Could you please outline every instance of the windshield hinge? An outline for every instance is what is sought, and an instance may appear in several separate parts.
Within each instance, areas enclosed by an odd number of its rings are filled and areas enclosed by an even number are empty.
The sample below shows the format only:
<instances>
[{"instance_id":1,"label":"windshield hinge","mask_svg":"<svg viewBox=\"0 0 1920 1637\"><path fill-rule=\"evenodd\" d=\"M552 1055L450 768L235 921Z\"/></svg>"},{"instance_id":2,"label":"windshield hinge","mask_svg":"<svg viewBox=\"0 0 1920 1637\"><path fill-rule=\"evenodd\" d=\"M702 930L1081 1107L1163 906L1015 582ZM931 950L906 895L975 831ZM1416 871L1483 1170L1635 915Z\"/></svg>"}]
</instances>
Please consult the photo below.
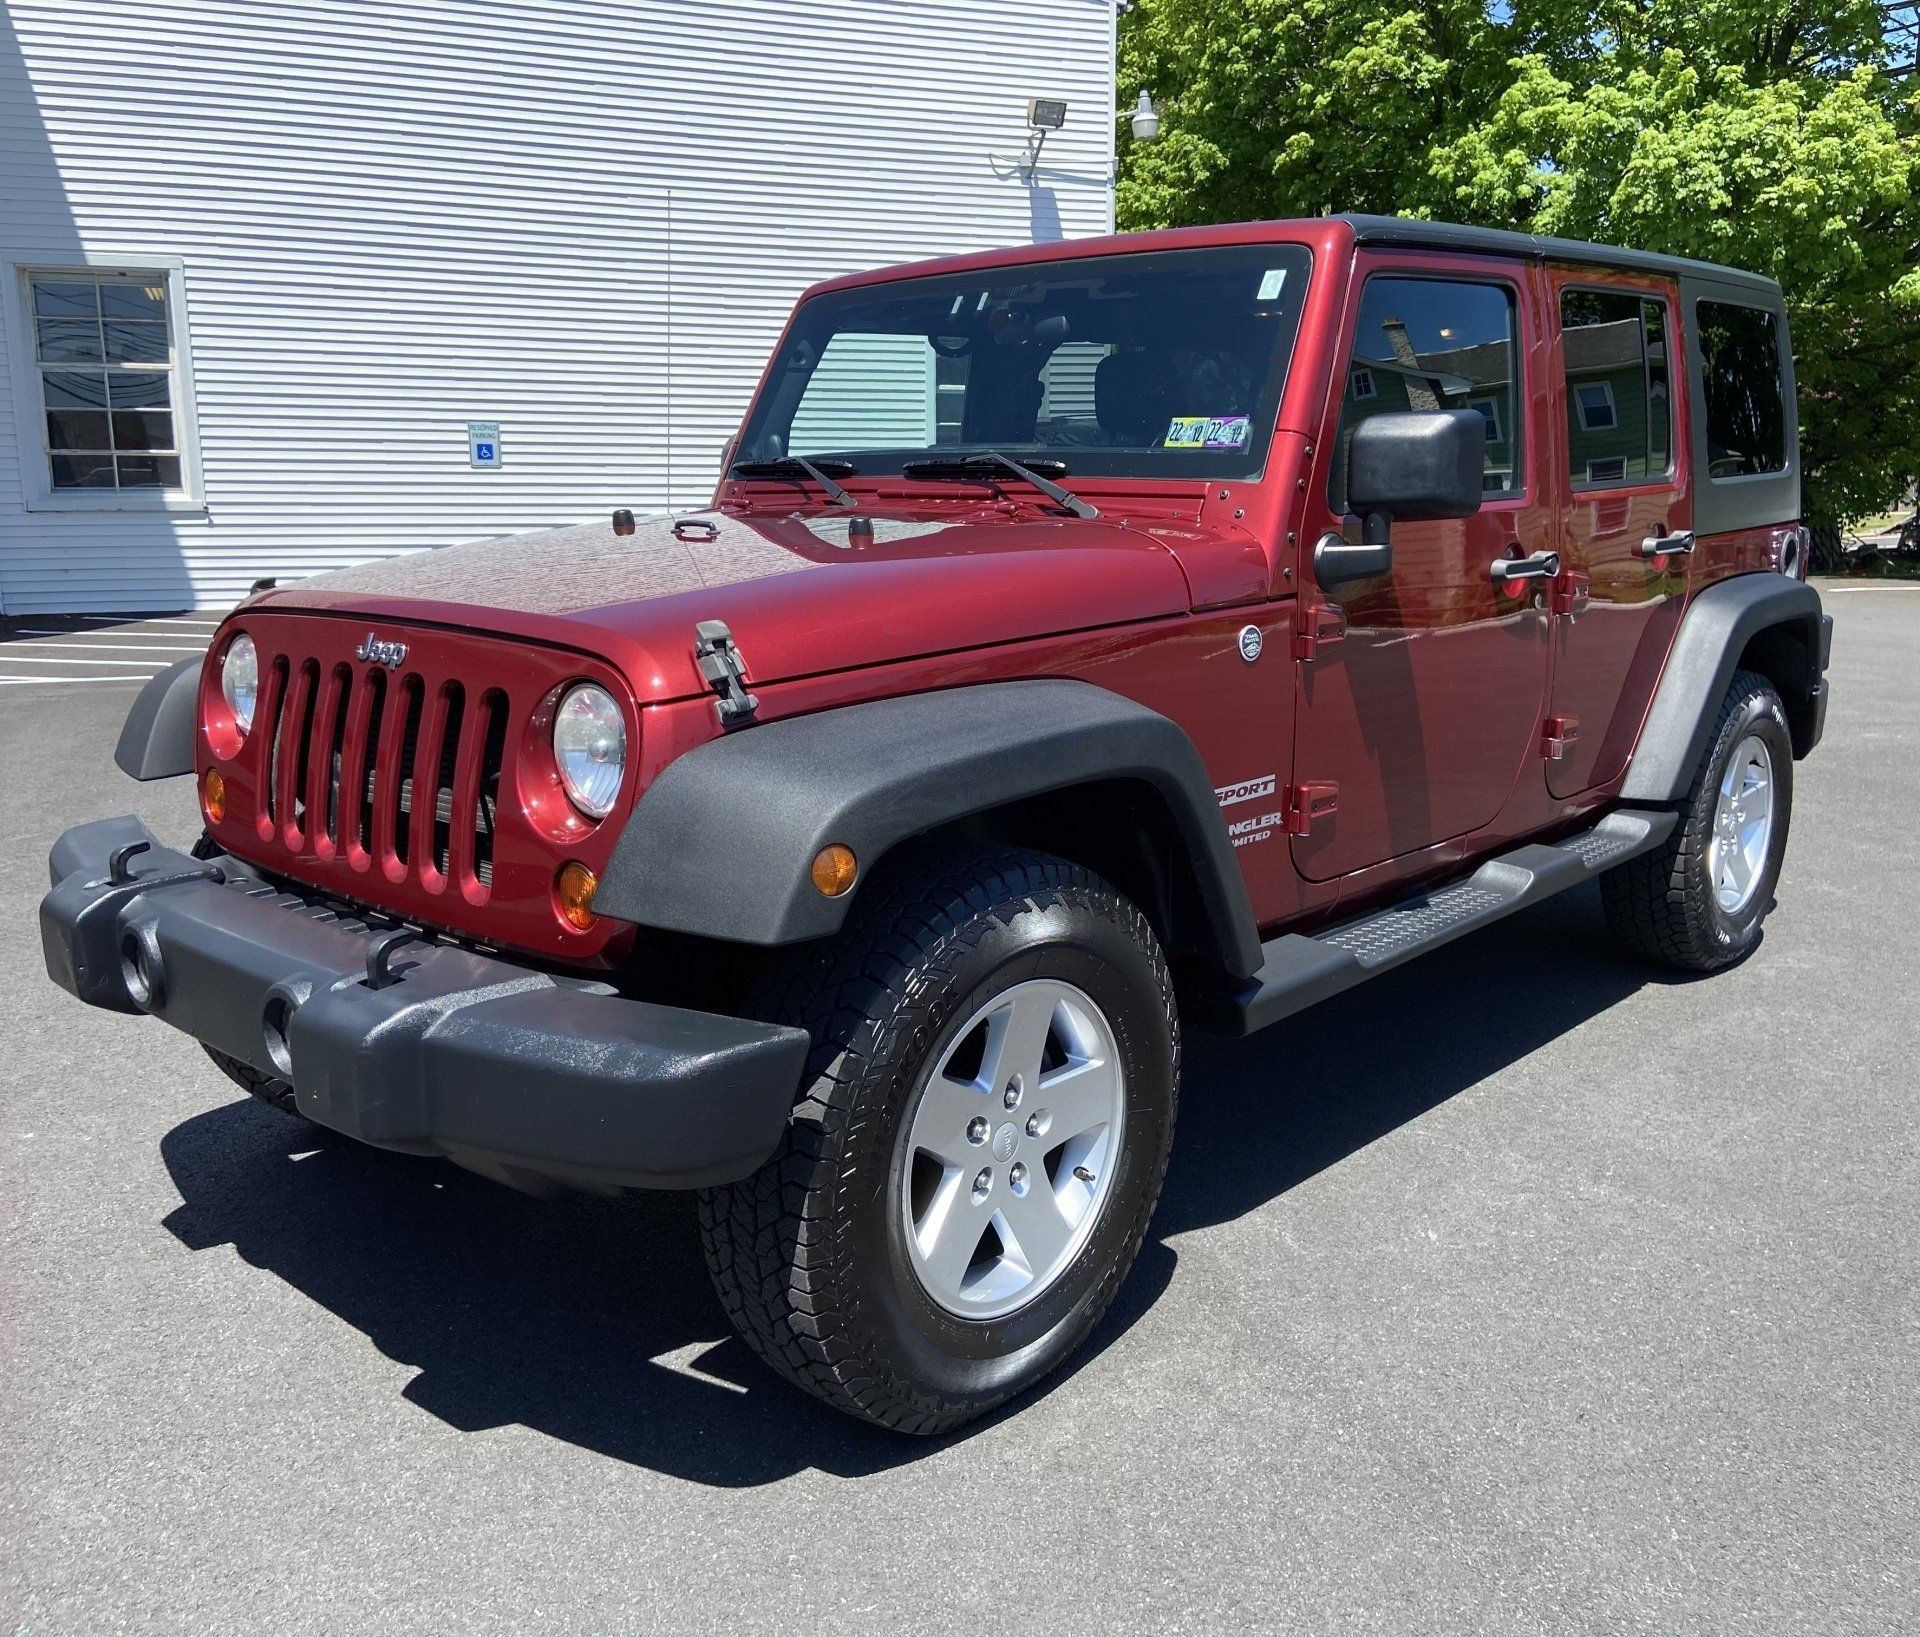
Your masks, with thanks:
<instances>
[{"instance_id":1,"label":"windshield hinge","mask_svg":"<svg viewBox=\"0 0 1920 1637\"><path fill-rule=\"evenodd\" d=\"M755 721L758 699L744 688L745 663L728 626L723 621L702 621L695 625L696 646L694 651L698 669L715 694L718 721L723 730L750 725Z\"/></svg>"}]
</instances>

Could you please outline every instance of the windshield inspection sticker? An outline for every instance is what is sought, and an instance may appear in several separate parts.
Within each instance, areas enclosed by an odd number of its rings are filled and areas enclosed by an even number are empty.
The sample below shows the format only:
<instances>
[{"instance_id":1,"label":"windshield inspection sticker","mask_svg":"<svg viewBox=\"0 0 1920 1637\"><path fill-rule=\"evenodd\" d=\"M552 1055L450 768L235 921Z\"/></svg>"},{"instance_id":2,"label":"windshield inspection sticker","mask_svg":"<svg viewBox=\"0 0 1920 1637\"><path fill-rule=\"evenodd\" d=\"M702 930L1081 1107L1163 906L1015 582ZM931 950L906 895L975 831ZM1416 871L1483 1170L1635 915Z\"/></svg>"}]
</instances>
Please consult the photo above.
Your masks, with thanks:
<instances>
[{"instance_id":1,"label":"windshield inspection sticker","mask_svg":"<svg viewBox=\"0 0 1920 1637\"><path fill-rule=\"evenodd\" d=\"M1249 435L1249 417L1243 415L1222 417L1194 416L1173 416L1162 447L1194 449L1236 449L1246 446Z\"/></svg>"},{"instance_id":2,"label":"windshield inspection sticker","mask_svg":"<svg viewBox=\"0 0 1920 1637\"><path fill-rule=\"evenodd\" d=\"M1257 292L1256 301L1270 301L1278 297L1282 290L1286 275L1286 268L1266 269Z\"/></svg>"}]
</instances>

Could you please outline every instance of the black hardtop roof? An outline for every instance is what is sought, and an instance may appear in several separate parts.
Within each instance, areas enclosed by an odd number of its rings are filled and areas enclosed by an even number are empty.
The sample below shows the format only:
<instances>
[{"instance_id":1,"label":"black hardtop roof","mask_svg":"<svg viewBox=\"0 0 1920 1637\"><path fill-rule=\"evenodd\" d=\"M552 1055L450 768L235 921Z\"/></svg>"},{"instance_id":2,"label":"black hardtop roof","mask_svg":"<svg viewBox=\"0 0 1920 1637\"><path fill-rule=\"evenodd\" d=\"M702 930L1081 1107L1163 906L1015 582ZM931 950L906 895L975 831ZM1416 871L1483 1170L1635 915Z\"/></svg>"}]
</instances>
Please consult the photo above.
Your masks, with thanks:
<instances>
[{"instance_id":1,"label":"black hardtop roof","mask_svg":"<svg viewBox=\"0 0 1920 1637\"><path fill-rule=\"evenodd\" d=\"M1777 281L1742 269L1689 258L1519 232L1389 216L1343 214L1337 218L1350 226L1359 244L1482 253L1539 260L1577 263L1746 286L1775 304L1781 297Z\"/></svg>"}]
</instances>

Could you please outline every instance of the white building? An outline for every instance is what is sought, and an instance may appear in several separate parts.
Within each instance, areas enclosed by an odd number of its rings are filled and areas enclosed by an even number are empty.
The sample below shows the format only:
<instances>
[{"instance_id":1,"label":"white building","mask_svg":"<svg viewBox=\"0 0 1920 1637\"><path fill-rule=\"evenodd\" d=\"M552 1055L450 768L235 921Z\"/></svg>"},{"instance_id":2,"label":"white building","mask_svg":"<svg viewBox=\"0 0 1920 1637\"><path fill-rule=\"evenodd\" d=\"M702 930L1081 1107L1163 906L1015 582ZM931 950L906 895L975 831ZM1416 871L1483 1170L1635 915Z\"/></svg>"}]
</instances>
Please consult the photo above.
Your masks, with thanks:
<instances>
[{"instance_id":1,"label":"white building","mask_svg":"<svg viewBox=\"0 0 1920 1637\"><path fill-rule=\"evenodd\" d=\"M795 293L818 277L919 256L1111 230L1113 0L116 0L3 0L0 45L0 613L152 610L229 604L260 576L288 577L403 550L589 517L701 502ZM1070 111L1028 176L1026 116L1029 97L1064 98ZM496 422L498 467L473 463Z\"/></svg>"}]
</instances>

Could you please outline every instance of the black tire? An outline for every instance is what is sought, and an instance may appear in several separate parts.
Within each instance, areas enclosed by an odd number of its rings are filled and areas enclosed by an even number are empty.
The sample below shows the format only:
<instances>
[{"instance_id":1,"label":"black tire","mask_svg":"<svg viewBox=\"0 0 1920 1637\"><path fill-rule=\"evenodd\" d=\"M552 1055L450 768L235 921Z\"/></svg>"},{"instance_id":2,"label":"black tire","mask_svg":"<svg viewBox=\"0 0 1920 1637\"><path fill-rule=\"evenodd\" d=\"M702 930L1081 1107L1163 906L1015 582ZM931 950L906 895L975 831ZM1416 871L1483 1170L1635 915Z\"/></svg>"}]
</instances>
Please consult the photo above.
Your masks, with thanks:
<instances>
[{"instance_id":1,"label":"black tire","mask_svg":"<svg viewBox=\"0 0 1920 1637\"><path fill-rule=\"evenodd\" d=\"M1610 870L1600 880L1609 929L1627 950L1653 962L1687 971L1710 972L1740 961L1757 946L1766 914L1771 909L1787 842L1791 812L1793 765L1791 739L1781 700L1770 682L1756 673L1740 671L1734 675L1674 830L1662 847ZM1715 893L1711 870L1715 817L1721 784L1735 750L1749 735L1760 739L1768 752L1774 789L1772 831L1765 861L1749 901L1734 914L1723 907Z\"/></svg>"},{"instance_id":2,"label":"black tire","mask_svg":"<svg viewBox=\"0 0 1920 1637\"><path fill-rule=\"evenodd\" d=\"M1177 1104L1180 1038L1172 983L1158 943L1140 910L1091 872L1045 854L996 848L912 859L868 884L838 939L790 957L768 981L758 1013L808 1028L815 1044L781 1150L751 1179L702 1192L699 1210L708 1265L724 1307L753 1350L788 1379L847 1413L906 1433L939 1434L983 1414L1038 1381L1071 1353L1099 1321L1138 1252L1164 1178ZM925 1078L978 1008L1014 984L1038 977L1075 985L1098 1004L1112 1029L1124 1078L1124 1141L1104 1204L1079 1252L1031 1302L996 1320L961 1319L927 1294L908 1257L901 1202L908 1122Z\"/></svg>"},{"instance_id":3,"label":"black tire","mask_svg":"<svg viewBox=\"0 0 1920 1637\"><path fill-rule=\"evenodd\" d=\"M233 1082L250 1095L277 1108L291 1117L306 1121L297 1109L294 1089L289 1082L253 1069L250 1065L203 1044L206 1054ZM222 856L224 850L204 831L189 850L194 859L208 860Z\"/></svg>"}]
</instances>

